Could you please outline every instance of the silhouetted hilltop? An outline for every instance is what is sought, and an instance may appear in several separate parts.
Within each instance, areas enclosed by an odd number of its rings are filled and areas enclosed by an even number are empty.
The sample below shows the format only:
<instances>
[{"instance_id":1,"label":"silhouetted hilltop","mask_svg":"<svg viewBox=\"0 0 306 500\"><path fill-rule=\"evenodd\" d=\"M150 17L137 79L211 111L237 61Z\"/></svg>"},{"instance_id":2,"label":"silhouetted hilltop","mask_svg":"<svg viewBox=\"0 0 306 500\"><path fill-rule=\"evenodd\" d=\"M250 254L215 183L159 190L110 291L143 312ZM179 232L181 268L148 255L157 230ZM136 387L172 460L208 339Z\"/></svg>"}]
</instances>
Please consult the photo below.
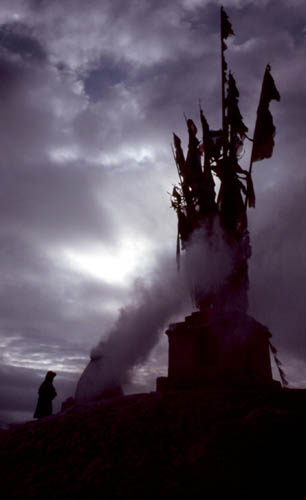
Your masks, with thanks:
<instances>
[{"instance_id":1,"label":"silhouetted hilltop","mask_svg":"<svg viewBox=\"0 0 306 500\"><path fill-rule=\"evenodd\" d=\"M247 494L247 498L255 492L279 492L290 486L291 492L303 486L304 466L304 453L306 442L306 391L290 389L272 392L210 391L178 392L166 394L155 393L126 396L75 406L65 412L40 420L12 426L0 432L1 448L1 489L3 496L53 498L70 498L80 494L87 498L167 498L173 495L179 495L191 499L204 498L206 494L239 492Z\"/></svg>"}]
</instances>

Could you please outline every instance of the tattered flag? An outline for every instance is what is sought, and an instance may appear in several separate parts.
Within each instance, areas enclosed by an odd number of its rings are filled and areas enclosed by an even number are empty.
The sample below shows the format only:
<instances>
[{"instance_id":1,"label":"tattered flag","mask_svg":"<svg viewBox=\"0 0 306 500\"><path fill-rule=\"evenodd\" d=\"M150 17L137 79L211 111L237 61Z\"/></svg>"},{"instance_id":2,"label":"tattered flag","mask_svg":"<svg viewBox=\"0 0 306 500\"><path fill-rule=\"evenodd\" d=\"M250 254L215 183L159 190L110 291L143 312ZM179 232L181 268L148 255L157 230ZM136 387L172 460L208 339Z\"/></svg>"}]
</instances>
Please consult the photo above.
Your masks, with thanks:
<instances>
[{"instance_id":1,"label":"tattered flag","mask_svg":"<svg viewBox=\"0 0 306 500\"><path fill-rule=\"evenodd\" d=\"M248 127L243 123L242 116L240 112L238 104L239 100L239 92L236 85L236 82L232 74L233 73L229 73L228 88L228 93L226 101L227 106L228 110L228 119L230 126L236 130L241 136L244 136L248 130Z\"/></svg>"},{"instance_id":2,"label":"tattered flag","mask_svg":"<svg viewBox=\"0 0 306 500\"><path fill-rule=\"evenodd\" d=\"M173 134L175 151L175 156L176 162L180 170L180 172L183 176L184 175L185 163L185 159L182 147L181 146L181 140L174 132Z\"/></svg>"},{"instance_id":3,"label":"tattered flag","mask_svg":"<svg viewBox=\"0 0 306 500\"><path fill-rule=\"evenodd\" d=\"M279 372L280 376L283 386L287 386L288 384L288 382L285 375L284 371L279 367Z\"/></svg>"},{"instance_id":4,"label":"tattered flag","mask_svg":"<svg viewBox=\"0 0 306 500\"><path fill-rule=\"evenodd\" d=\"M250 208L255 208L256 201L255 192L251 175L252 174L248 173L246 178L247 184L247 195L248 204Z\"/></svg>"},{"instance_id":5,"label":"tattered flag","mask_svg":"<svg viewBox=\"0 0 306 500\"><path fill-rule=\"evenodd\" d=\"M188 174L188 179L195 181L200 176L202 172L201 163L201 153L199 149L199 145L200 143L196 136L197 132L197 128L192 119L188 119L187 123L189 138L188 151L186 159L186 167Z\"/></svg>"},{"instance_id":6,"label":"tattered flag","mask_svg":"<svg viewBox=\"0 0 306 500\"><path fill-rule=\"evenodd\" d=\"M209 166L211 155L212 157L212 147L213 145L211 141L210 132L209 126L205 116L204 115L202 110L200 107L200 115L202 127L203 137L203 151L205 155L205 160L206 166Z\"/></svg>"},{"instance_id":7,"label":"tattered flag","mask_svg":"<svg viewBox=\"0 0 306 500\"><path fill-rule=\"evenodd\" d=\"M209 136L209 126L205 116L202 109L200 107L200 117L202 126L203 136L203 143L205 144Z\"/></svg>"},{"instance_id":8,"label":"tattered flag","mask_svg":"<svg viewBox=\"0 0 306 500\"><path fill-rule=\"evenodd\" d=\"M270 343L272 342L269 342L269 345L272 353L275 354L277 353L277 349Z\"/></svg>"},{"instance_id":9,"label":"tattered flag","mask_svg":"<svg viewBox=\"0 0 306 500\"><path fill-rule=\"evenodd\" d=\"M187 125L189 134L189 137L190 141L194 141L195 143L199 143L198 142L197 138L196 140L197 128L192 119L188 119L187 121Z\"/></svg>"},{"instance_id":10,"label":"tattered flag","mask_svg":"<svg viewBox=\"0 0 306 500\"><path fill-rule=\"evenodd\" d=\"M228 16L224 10L222 6L221 9L221 31L222 45L222 49L223 51L227 49L227 46L224 41L226 39L231 35L235 35L234 34L231 23L230 22Z\"/></svg>"},{"instance_id":11,"label":"tattered flag","mask_svg":"<svg viewBox=\"0 0 306 500\"><path fill-rule=\"evenodd\" d=\"M285 374L282 368L281 369L282 364L280 360L276 357L277 349L270 343L272 342L269 342L269 346L273 355L277 368L278 369L282 384L284 385L282 386L287 386L288 384Z\"/></svg>"},{"instance_id":12,"label":"tattered flag","mask_svg":"<svg viewBox=\"0 0 306 500\"><path fill-rule=\"evenodd\" d=\"M271 68L270 65L267 65L264 76L262 87L261 96L257 112L257 118L255 127L253 147L251 162L259 161L272 156L274 145L275 127L273 121L272 115L269 109L270 100L280 101L280 96L270 72Z\"/></svg>"},{"instance_id":13,"label":"tattered flag","mask_svg":"<svg viewBox=\"0 0 306 500\"><path fill-rule=\"evenodd\" d=\"M203 151L205 155L206 166L209 165L209 161L211 158L218 159L220 155L220 150L222 146L222 130L210 130L208 123L202 109L200 107L200 115L203 133Z\"/></svg>"},{"instance_id":14,"label":"tattered flag","mask_svg":"<svg viewBox=\"0 0 306 500\"><path fill-rule=\"evenodd\" d=\"M243 119L238 105L239 101L239 92L237 88L235 80L232 74L229 72L228 85L228 91L226 100L227 112L228 125L230 126L232 147L236 155L238 149L242 146L243 141L248 130L248 127L243 123Z\"/></svg>"}]
</instances>

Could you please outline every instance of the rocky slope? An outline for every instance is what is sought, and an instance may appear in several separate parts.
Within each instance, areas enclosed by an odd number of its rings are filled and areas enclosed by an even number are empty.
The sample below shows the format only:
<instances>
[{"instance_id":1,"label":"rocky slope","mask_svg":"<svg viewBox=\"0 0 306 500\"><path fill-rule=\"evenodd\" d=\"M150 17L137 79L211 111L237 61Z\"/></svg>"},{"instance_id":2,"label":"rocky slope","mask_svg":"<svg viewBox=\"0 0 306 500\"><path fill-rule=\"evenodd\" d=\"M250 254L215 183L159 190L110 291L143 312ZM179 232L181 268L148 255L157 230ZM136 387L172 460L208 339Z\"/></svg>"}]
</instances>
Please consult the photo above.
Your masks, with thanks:
<instances>
[{"instance_id":1,"label":"rocky slope","mask_svg":"<svg viewBox=\"0 0 306 500\"><path fill-rule=\"evenodd\" d=\"M288 487L293 491L304 486L304 456L306 441L306 391L293 389L270 392L213 391L176 392L167 394L153 393L120 397L72 407L65 412L40 420L12 426L0 432L1 454L1 491L4 497L70 498L81 495L87 498L164 498L176 495L183 495L190 500L221 493L240 493L248 497L255 493L282 492Z\"/></svg>"}]
</instances>

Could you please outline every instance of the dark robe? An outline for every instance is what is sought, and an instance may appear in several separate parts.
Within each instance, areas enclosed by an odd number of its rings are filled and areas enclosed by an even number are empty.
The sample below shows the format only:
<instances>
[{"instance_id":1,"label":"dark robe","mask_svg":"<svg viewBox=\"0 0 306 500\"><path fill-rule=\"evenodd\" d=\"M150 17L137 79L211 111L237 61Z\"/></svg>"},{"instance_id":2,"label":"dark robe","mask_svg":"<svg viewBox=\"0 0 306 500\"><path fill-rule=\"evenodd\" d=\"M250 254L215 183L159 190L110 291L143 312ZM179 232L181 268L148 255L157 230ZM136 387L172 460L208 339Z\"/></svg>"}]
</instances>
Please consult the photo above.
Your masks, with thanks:
<instances>
[{"instance_id":1,"label":"dark robe","mask_svg":"<svg viewBox=\"0 0 306 500\"><path fill-rule=\"evenodd\" d=\"M52 415L52 401L56 396L57 394L51 380L45 380L41 385L38 392L39 396L36 408L34 415L34 418L40 418Z\"/></svg>"}]
</instances>

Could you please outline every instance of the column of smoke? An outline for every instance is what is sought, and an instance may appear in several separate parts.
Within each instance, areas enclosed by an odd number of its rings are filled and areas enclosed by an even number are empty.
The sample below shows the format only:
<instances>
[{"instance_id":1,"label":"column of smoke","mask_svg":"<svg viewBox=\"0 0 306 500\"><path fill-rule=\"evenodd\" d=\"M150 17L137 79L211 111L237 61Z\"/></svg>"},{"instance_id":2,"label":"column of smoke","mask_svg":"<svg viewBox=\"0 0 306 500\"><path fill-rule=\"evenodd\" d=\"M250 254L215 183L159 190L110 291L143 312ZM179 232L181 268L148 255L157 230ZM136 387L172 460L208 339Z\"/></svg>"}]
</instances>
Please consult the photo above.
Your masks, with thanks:
<instances>
[{"instance_id":1,"label":"column of smoke","mask_svg":"<svg viewBox=\"0 0 306 500\"><path fill-rule=\"evenodd\" d=\"M108 333L91 352L91 360L82 375L78 383L75 395L77 401L91 400L115 389L128 381L129 374L133 366L145 361L164 330L174 317L176 320L180 312L188 305L191 313L190 292L196 283L204 291L226 279L231 269L230 251L223 240L220 228L214 227L215 238L207 237L205 229L198 230L194 235L188 249L181 257L181 268L178 274L176 267L174 255L161 256L149 279L136 279L131 295L133 299L130 304L120 309L118 318L113 327Z\"/></svg>"}]
</instances>

